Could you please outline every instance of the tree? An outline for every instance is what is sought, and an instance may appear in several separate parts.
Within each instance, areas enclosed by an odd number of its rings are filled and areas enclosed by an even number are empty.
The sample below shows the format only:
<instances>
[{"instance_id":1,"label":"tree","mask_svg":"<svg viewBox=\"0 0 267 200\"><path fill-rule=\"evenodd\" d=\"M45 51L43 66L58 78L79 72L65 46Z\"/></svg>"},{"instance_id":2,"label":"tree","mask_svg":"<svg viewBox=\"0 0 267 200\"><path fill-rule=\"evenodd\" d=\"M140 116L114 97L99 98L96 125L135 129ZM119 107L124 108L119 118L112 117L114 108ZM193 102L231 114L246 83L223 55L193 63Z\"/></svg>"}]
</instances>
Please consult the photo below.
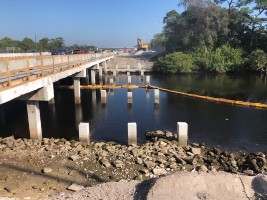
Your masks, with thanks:
<instances>
[{"instance_id":1,"label":"tree","mask_svg":"<svg viewBox=\"0 0 267 200\"><path fill-rule=\"evenodd\" d=\"M51 39L50 42L49 49L52 50L58 49L62 49L65 45L64 43L64 39L61 37L57 37L59 38Z\"/></svg>"},{"instance_id":2,"label":"tree","mask_svg":"<svg viewBox=\"0 0 267 200\"><path fill-rule=\"evenodd\" d=\"M25 52L29 50L34 48L35 47L35 43L32 39L25 37L27 38L25 38L21 41L19 45L21 49Z\"/></svg>"},{"instance_id":3,"label":"tree","mask_svg":"<svg viewBox=\"0 0 267 200\"><path fill-rule=\"evenodd\" d=\"M164 33L157 33L159 34L155 34L152 40L150 41L150 45L154 50L165 49L166 39L166 37Z\"/></svg>"},{"instance_id":4,"label":"tree","mask_svg":"<svg viewBox=\"0 0 267 200\"><path fill-rule=\"evenodd\" d=\"M166 45L168 52L177 51L186 51L194 49L199 47L204 46L210 49L214 47L220 46L226 42L226 38L228 31L228 15L226 11L222 8L218 6L213 3L193 4L187 4L187 8L181 15L174 10L167 13L163 20L164 24L164 31L167 37L167 41Z\"/></svg>"},{"instance_id":5,"label":"tree","mask_svg":"<svg viewBox=\"0 0 267 200\"><path fill-rule=\"evenodd\" d=\"M41 51L45 51L49 50L49 45L50 39L49 39L46 37L45 37L39 40L39 48Z\"/></svg>"}]
</instances>

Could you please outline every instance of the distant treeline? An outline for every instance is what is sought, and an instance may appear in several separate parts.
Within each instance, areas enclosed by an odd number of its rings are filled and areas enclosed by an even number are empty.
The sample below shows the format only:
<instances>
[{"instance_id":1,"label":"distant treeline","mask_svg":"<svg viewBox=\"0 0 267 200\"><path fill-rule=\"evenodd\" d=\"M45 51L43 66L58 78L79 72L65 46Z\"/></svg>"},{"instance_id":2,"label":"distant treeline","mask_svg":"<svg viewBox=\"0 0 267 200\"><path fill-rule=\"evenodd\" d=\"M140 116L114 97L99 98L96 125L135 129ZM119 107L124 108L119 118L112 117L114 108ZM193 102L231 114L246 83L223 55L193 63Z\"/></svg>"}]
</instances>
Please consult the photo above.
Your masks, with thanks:
<instances>
[{"instance_id":1,"label":"distant treeline","mask_svg":"<svg viewBox=\"0 0 267 200\"><path fill-rule=\"evenodd\" d=\"M76 49L87 50L95 51L96 47L92 45L81 45L75 44L71 46L66 46L65 43L64 39L61 37L49 39L50 38L45 37L36 42L29 38L24 38L22 41L14 40L8 37L5 37L0 40L0 50L3 52L7 52L7 47L9 50L9 52L13 52L13 49L8 47L15 47L14 52L20 52L41 51L50 51L60 49L65 49L72 50Z\"/></svg>"},{"instance_id":2,"label":"distant treeline","mask_svg":"<svg viewBox=\"0 0 267 200\"><path fill-rule=\"evenodd\" d=\"M267 72L267 16L267 0L181 0L178 5L184 7L184 12L179 13L175 10L169 11L166 15L163 20L164 25L163 32L155 35L151 42L152 46L161 46L166 47L166 55L158 59L154 66L154 70L163 73L173 73L199 71L218 72L256 71Z\"/></svg>"}]
</instances>

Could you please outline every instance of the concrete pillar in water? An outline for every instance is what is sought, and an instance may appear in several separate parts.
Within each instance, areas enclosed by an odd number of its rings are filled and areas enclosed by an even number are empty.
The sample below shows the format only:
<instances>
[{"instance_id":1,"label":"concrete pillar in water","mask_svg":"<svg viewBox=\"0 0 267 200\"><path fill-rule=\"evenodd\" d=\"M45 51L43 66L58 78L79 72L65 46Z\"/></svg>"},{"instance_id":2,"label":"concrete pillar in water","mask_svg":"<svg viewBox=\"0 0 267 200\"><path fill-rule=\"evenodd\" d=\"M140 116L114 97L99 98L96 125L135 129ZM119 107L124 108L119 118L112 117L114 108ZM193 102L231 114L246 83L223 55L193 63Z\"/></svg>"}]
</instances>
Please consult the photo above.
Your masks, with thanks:
<instances>
[{"instance_id":1,"label":"concrete pillar in water","mask_svg":"<svg viewBox=\"0 0 267 200\"><path fill-rule=\"evenodd\" d=\"M102 77L103 75L103 70L101 66L99 69L99 77Z\"/></svg>"},{"instance_id":2,"label":"concrete pillar in water","mask_svg":"<svg viewBox=\"0 0 267 200\"><path fill-rule=\"evenodd\" d=\"M131 76L127 76L128 84L131 84Z\"/></svg>"},{"instance_id":3,"label":"concrete pillar in water","mask_svg":"<svg viewBox=\"0 0 267 200\"><path fill-rule=\"evenodd\" d=\"M93 70L91 70L91 85L95 85L96 84L95 75L95 71Z\"/></svg>"},{"instance_id":4,"label":"concrete pillar in water","mask_svg":"<svg viewBox=\"0 0 267 200\"><path fill-rule=\"evenodd\" d=\"M105 62L103 63L105 72L107 75L107 61L103 61Z\"/></svg>"},{"instance_id":5,"label":"concrete pillar in water","mask_svg":"<svg viewBox=\"0 0 267 200\"><path fill-rule=\"evenodd\" d=\"M146 84L150 84L150 76L146 76Z\"/></svg>"},{"instance_id":6,"label":"concrete pillar in water","mask_svg":"<svg viewBox=\"0 0 267 200\"><path fill-rule=\"evenodd\" d=\"M30 136L31 139L35 139L42 140L42 134L41 121L40 114L39 101L27 101L27 106L28 120L29 124Z\"/></svg>"},{"instance_id":7,"label":"concrete pillar in water","mask_svg":"<svg viewBox=\"0 0 267 200\"><path fill-rule=\"evenodd\" d=\"M127 92L127 100L128 104L132 104L133 100L132 99L133 95L132 92Z\"/></svg>"},{"instance_id":8,"label":"concrete pillar in water","mask_svg":"<svg viewBox=\"0 0 267 200\"><path fill-rule=\"evenodd\" d=\"M103 70L101 66L99 69L99 84L102 85L103 85Z\"/></svg>"},{"instance_id":9,"label":"concrete pillar in water","mask_svg":"<svg viewBox=\"0 0 267 200\"><path fill-rule=\"evenodd\" d=\"M127 76L130 76L130 71L127 71Z\"/></svg>"},{"instance_id":10,"label":"concrete pillar in water","mask_svg":"<svg viewBox=\"0 0 267 200\"><path fill-rule=\"evenodd\" d=\"M187 146L188 136L188 124L185 122L177 122L177 133L179 146Z\"/></svg>"},{"instance_id":11,"label":"concrete pillar in water","mask_svg":"<svg viewBox=\"0 0 267 200\"><path fill-rule=\"evenodd\" d=\"M113 70L113 77L115 78L117 74L116 70Z\"/></svg>"},{"instance_id":12,"label":"concrete pillar in water","mask_svg":"<svg viewBox=\"0 0 267 200\"><path fill-rule=\"evenodd\" d=\"M128 145L131 145L135 144L136 146L137 142L137 124L135 123L128 123Z\"/></svg>"},{"instance_id":13,"label":"concrete pillar in water","mask_svg":"<svg viewBox=\"0 0 267 200\"><path fill-rule=\"evenodd\" d=\"M107 100L107 94L106 90L101 90L101 103L105 104Z\"/></svg>"},{"instance_id":14,"label":"concrete pillar in water","mask_svg":"<svg viewBox=\"0 0 267 200\"><path fill-rule=\"evenodd\" d=\"M74 93L75 103L77 104L81 103L81 97L80 99L81 94L80 89L80 78L75 78L77 77L73 78L74 84Z\"/></svg>"},{"instance_id":15,"label":"concrete pillar in water","mask_svg":"<svg viewBox=\"0 0 267 200\"><path fill-rule=\"evenodd\" d=\"M89 123L80 123L79 126L79 141L84 144L89 144L90 142L90 134L89 127Z\"/></svg>"},{"instance_id":16,"label":"concrete pillar in water","mask_svg":"<svg viewBox=\"0 0 267 200\"><path fill-rule=\"evenodd\" d=\"M144 70L141 70L140 72L141 76L144 76Z\"/></svg>"},{"instance_id":17,"label":"concrete pillar in water","mask_svg":"<svg viewBox=\"0 0 267 200\"><path fill-rule=\"evenodd\" d=\"M114 79L112 78L110 78L110 85L114 85Z\"/></svg>"},{"instance_id":18,"label":"concrete pillar in water","mask_svg":"<svg viewBox=\"0 0 267 200\"><path fill-rule=\"evenodd\" d=\"M154 89L154 102L155 104L159 104L159 89Z\"/></svg>"}]
</instances>

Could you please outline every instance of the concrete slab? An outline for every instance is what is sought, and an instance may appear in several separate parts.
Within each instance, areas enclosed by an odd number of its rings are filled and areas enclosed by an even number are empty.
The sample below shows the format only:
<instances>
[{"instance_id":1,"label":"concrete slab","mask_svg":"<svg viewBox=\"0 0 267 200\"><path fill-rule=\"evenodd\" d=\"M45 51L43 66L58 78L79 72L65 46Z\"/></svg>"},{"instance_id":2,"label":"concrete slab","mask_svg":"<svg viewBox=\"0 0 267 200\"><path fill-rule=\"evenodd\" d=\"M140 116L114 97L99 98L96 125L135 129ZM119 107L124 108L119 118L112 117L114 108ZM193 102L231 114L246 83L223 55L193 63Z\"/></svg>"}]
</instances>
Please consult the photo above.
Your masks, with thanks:
<instances>
[{"instance_id":1,"label":"concrete slab","mask_svg":"<svg viewBox=\"0 0 267 200\"><path fill-rule=\"evenodd\" d=\"M164 199L173 200L181 199L194 200L204 199L223 200L225 199L230 200L242 200L251 198L247 196L247 193L240 179L241 176L233 174L221 172L211 173L204 173L180 172L159 179L150 190L147 197L148 200L160 200ZM246 177L247 180L246 185L247 188L251 188L253 177ZM255 194L249 194L252 196Z\"/></svg>"}]
</instances>

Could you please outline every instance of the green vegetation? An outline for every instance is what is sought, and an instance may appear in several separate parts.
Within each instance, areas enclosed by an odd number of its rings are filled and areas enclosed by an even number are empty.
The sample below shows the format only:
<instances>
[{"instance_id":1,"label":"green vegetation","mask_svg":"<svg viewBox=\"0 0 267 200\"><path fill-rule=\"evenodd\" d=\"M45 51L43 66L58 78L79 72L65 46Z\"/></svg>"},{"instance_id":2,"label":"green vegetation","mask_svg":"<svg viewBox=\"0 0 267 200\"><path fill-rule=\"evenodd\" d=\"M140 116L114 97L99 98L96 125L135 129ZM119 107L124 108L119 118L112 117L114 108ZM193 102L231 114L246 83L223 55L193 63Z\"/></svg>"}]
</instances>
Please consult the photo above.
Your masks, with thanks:
<instances>
[{"instance_id":1,"label":"green vegetation","mask_svg":"<svg viewBox=\"0 0 267 200\"><path fill-rule=\"evenodd\" d=\"M169 11L166 15L163 20L164 25L163 32L155 35L151 42L156 46L162 46L166 48L167 55L163 58L159 58L154 67L155 72L170 73L198 71L219 72L217 73L244 71L244 70L267 72L267 64L266 60L267 56L267 16L267 0L181 0L178 5L185 8L184 12L179 13L175 10Z\"/></svg>"},{"instance_id":2,"label":"green vegetation","mask_svg":"<svg viewBox=\"0 0 267 200\"><path fill-rule=\"evenodd\" d=\"M24 38L22 41L14 40L8 37L5 37L0 40L0 52L6 52L6 48L9 47L15 47L15 52L20 52L39 51L50 51L60 49L67 49L72 50L76 49L87 50L92 50L92 51L96 50L96 46L80 45L75 44L71 46L66 46L65 43L64 39L61 37L49 39L50 38L45 37L36 42L29 38Z\"/></svg>"},{"instance_id":3,"label":"green vegetation","mask_svg":"<svg viewBox=\"0 0 267 200\"><path fill-rule=\"evenodd\" d=\"M167 73L181 73L192 72L194 69L194 64L192 55L180 52L175 52L170 54L169 54L164 57L159 58L158 60L153 67L153 70L158 72Z\"/></svg>"}]
</instances>

